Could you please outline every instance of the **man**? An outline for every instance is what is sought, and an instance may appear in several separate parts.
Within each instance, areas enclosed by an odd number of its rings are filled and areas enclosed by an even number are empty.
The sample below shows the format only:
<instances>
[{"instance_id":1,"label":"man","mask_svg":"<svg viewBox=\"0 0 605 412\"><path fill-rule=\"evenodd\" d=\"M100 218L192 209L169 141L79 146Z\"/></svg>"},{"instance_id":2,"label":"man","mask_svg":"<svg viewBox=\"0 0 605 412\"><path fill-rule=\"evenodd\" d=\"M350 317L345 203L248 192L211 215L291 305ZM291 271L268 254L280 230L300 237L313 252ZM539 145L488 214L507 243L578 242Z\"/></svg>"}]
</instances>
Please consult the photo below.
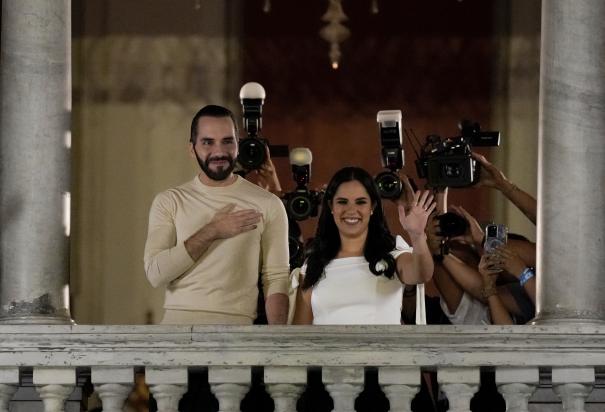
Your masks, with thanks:
<instances>
[{"instance_id":1,"label":"man","mask_svg":"<svg viewBox=\"0 0 605 412\"><path fill-rule=\"evenodd\" d=\"M261 271L268 324L286 324L288 310L287 285L289 266L288 252L287 219L284 207L279 198L233 173L238 150L237 127L232 112L220 106L209 105L204 107L194 116L191 127L190 154L200 165L201 171L193 180L157 195L150 210L148 234L144 257L147 278L154 287L166 286L164 324L229 324L242 325L251 324L256 315L258 275Z\"/></svg>"}]
</instances>

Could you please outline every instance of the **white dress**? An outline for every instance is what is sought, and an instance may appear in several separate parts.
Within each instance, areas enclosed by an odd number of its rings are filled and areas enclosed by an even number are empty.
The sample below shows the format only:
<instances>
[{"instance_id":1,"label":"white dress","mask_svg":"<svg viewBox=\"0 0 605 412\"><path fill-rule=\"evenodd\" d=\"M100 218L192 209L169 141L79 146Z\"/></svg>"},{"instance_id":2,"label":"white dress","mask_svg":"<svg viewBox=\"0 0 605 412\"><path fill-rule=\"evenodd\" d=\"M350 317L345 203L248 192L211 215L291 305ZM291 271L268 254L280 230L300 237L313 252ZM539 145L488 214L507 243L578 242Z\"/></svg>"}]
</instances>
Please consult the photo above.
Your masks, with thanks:
<instances>
[{"instance_id":1,"label":"white dress","mask_svg":"<svg viewBox=\"0 0 605 412\"><path fill-rule=\"evenodd\" d=\"M324 325L351 324L401 324L401 310L403 290L403 285L395 273L391 280L383 276L375 276L371 272L364 256L333 259L325 268L324 274L312 289L311 302L313 317L313 324ZM395 259L402 253L412 253L412 248L398 235L396 241L396 249L390 253ZM301 275L306 272L306 264L301 269Z\"/></svg>"}]
</instances>

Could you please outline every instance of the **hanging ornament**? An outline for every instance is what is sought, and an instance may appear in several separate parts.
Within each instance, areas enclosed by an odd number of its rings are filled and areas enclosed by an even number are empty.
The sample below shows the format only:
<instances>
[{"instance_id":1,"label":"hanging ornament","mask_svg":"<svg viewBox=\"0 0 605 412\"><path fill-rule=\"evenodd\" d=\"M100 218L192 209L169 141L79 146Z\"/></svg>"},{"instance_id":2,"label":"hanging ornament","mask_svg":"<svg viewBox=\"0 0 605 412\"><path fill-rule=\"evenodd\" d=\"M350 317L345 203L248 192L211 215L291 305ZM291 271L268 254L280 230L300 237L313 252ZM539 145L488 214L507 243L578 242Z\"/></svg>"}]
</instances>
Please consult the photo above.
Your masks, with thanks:
<instances>
[{"instance_id":1,"label":"hanging ornament","mask_svg":"<svg viewBox=\"0 0 605 412\"><path fill-rule=\"evenodd\" d=\"M333 70L334 69L338 69L341 57L340 44L349 37L350 33L349 29L340 22L348 20L342 8L341 0L329 0L328 8L326 12L322 17L322 21L329 23L320 30L320 36L325 40L330 43L330 50L329 55Z\"/></svg>"},{"instance_id":2,"label":"hanging ornament","mask_svg":"<svg viewBox=\"0 0 605 412\"><path fill-rule=\"evenodd\" d=\"M371 13L374 14L378 14L379 12L378 0L372 0L371 7Z\"/></svg>"},{"instance_id":3,"label":"hanging ornament","mask_svg":"<svg viewBox=\"0 0 605 412\"><path fill-rule=\"evenodd\" d=\"M264 0L263 7L263 9L262 9L264 13L269 13L271 9L271 1L269 0Z\"/></svg>"}]
</instances>

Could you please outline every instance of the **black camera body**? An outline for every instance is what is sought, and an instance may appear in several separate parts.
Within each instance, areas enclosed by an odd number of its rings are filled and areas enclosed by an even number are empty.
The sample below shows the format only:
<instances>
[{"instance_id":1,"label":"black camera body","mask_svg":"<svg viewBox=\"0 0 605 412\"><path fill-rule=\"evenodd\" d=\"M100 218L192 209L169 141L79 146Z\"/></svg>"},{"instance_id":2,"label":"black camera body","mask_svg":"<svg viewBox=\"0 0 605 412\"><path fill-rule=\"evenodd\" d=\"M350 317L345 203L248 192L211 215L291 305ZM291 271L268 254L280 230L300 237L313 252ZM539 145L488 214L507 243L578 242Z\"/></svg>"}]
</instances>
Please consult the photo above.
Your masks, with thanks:
<instances>
[{"instance_id":1,"label":"black camera body","mask_svg":"<svg viewBox=\"0 0 605 412\"><path fill-rule=\"evenodd\" d=\"M318 211L322 198L323 193L308 189L308 184L310 180L311 170L312 154L310 150L306 148L294 148L290 153L290 161L293 174L293 178L296 184L296 190L285 194L284 200L288 216L298 221L304 220L310 217L317 217Z\"/></svg>"},{"instance_id":2,"label":"black camera body","mask_svg":"<svg viewBox=\"0 0 605 412\"><path fill-rule=\"evenodd\" d=\"M481 131L479 124L464 120L459 125L460 135L444 139L436 135L428 135L426 143L422 148L420 155L416 162L417 175L421 178L426 178L428 187L438 188L443 187L467 187L475 184L479 181L480 173L479 165L472 157L472 146L483 147L498 146L500 142L500 131Z\"/></svg>"},{"instance_id":3,"label":"black camera body","mask_svg":"<svg viewBox=\"0 0 605 412\"><path fill-rule=\"evenodd\" d=\"M237 160L240 167L246 171L257 169L266 161L266 153L267 141L261 137L260 132L262 128L262 107L266 96L264 88L258 83L254 82L250 82L241 87L240 94L240 99L242 104L243 116L243 123L247 136L240 141Z\"/></svg>"},{"instance_id":4,"label":"black camera body","mask_svg":"<svg viewBox=\"0 0 605 412\"><path fill-rule=\"evenodd\" d=\"M463 235L468 230L469 226L467 220L463 217L455 213L451 212L447 212L436 217L439 222L439 235L445 237L450 238Z\"/></svg>"},{"instance_id":5,"label":"black camera body","mask_svg":"<svg viewBox=\"0 0 605 412\"><path fill-rule=\"evenodd\" d=\"M377 113L377 121L379 125L379 130L381 146L381 154L382 166L389 170L382 172L376 176L375 181L378 187L379 193L382 198L391 199L398 199L401 195L403 188L401 180L397 172L404 167L404 159L402 145L402 135L401 131L402 113L400 110L384 110Z\"/></svg>"}]
</instances>

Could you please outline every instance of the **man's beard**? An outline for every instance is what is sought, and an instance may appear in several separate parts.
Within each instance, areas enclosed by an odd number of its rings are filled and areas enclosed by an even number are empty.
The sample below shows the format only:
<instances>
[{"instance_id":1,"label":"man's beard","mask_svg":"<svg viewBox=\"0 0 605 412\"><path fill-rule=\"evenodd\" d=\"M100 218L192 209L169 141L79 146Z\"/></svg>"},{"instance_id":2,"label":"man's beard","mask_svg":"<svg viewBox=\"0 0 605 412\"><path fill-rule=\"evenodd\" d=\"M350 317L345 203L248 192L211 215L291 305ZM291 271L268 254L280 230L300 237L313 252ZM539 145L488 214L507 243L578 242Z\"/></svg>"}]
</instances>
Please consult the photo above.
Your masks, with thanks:
<instances>
[{"instance_id":1,"label":"man's beard","mask_svg":"<svg viewBox=\"0 0 605 412\"><path fill-rule=\"evenodd\" d=\"M234 159L230 156L207 157L205 161L200 158L197 153L195 153L198 163L205 174L212 180L218 181L222 181L228 178L231 174L235 167L235 163ZM228 166L226 167L219 166L217 171L210 170L210 162L214 160L225 160L228 162Z\"/></svg>"}]
</instances>

